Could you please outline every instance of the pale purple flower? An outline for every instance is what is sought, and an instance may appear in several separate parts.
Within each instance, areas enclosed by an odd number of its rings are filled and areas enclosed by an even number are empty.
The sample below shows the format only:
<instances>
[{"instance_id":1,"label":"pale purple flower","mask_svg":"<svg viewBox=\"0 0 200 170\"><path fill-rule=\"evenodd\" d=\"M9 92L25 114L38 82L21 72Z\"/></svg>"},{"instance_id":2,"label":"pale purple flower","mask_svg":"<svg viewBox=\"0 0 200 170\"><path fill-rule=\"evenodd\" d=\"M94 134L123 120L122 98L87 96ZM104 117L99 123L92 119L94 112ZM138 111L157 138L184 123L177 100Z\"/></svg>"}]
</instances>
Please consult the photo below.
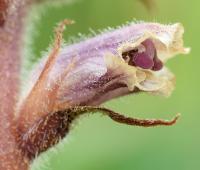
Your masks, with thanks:
<instances>
[{"instance_id":1,"label":"pale purple flower","mask_svg":"<svg viewBox=\"0 0 200 170\"><path fill-rule=\"evenodd\" d=\"M50 68L44 89L50 92L55 84L59 86L56 97L55 104L58 108L62 107L86 105L98 105L108 100L108 99L130 93L135 89L168 96L174 87L174 76L164 65L168 59L179 53L187 53L188 49L183 48L182 38L183 28L180 24L168 25L163 25L155 23L141 23L135 24L133 23L115 30L106 32L81 42L63 47L57 55L55 62L51 69ZM46 59L43 59L33 72L32 76L26 92L22 98L25 99L34 86L41 72L45 67ZM71 63L74 63L72 67L61 80L61 77ZM46 109L46 105L44 103L40 109ZM46 101L41 101L45 103Z\"/></svg>"},{"instance_id":2,"label":"pale purple flower","mask_svg":"<svg viewBox=\"0 0 200 170\"><path fill-rule=\"evenodd\" d=\"M189 49L183 47L182 35L184 30L181 24L167 25L163 25L155 23L142 23L132 23L126 26L111 30L71 45L66 45L58 51L60 43L60 37L58 37L51 54L43 59L33 72L26 92L22 97L18 107L18 122L24 122L19 124L19 131L23 134L21 146L26 154L31 158L37 153L44 151L58 142L60 138L64 137L69 130L72 121L83 113L88 112L100 111L106 114L112 119L118 122L133 125L143 126L170 125L176 122L177 117L171 121L155 120L142 120L131 118L127 118L108 109L97 107L102 103L116 97L125 95L136 92L145 92L169 96L174 88L174 83L175 77L164 65L168 59L179 53L187 53Z\"/></svg>"}]
</instances>

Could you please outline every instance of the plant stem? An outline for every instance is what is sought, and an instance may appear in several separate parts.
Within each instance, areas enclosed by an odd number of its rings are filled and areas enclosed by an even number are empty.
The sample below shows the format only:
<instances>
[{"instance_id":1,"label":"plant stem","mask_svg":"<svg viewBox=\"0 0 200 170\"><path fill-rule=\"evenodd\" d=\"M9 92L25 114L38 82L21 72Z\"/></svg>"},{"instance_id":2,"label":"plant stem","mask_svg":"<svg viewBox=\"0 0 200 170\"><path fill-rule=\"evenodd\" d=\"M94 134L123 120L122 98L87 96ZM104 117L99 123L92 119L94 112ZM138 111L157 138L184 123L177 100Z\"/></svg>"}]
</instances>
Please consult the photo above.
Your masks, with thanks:
<instances>
[{"instance_id":1,"label":"plant stem","mask_svg":"<svg viewBox=\"0 0 200 170\"><path fill-rule=\"evenodd\" d=\"M0 16L0 23L1 21L0 28L0 82L1 86L0 91L0 140L0 170L28 170L28 162L22 155L21 151L17 147L17 143L15 137L13 134L12 129L14 129L13 125L14 115L14 111L18 95L19 87L20 58L20 48L22 45L23 17L25 10L24 6L25 4L23 0L0 0L0 7L1 11Z\"/></svg>"}]
</instances>

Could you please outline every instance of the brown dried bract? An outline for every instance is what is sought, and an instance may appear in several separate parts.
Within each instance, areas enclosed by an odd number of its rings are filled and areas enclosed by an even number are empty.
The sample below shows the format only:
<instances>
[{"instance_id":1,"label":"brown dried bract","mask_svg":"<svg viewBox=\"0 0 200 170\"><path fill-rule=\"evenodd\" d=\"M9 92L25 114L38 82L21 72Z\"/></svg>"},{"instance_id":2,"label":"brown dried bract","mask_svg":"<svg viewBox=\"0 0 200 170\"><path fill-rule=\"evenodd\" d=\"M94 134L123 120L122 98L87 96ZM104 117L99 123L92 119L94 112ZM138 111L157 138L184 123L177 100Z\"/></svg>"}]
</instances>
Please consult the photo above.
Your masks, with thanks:
<instances>
[{"instance_id":1,"label":"brown dried bract","mask_svg":"<svg viewBox=\"0 0 200 170\"><path fill-rule=\"evenodd\" d=\"M50 90L46 88L47 81L48 79L49 73L54 64L55 61L58 56L59 51L61 46L62 38L62 32L64 31L65 25L71 24L74 22L70 20L65 20L59 24L55 31L55 40L53 45L53 49L49 56L44 68L39 77L36 83L32 89L30 93L24 102L20 110L18 121L23 123L20 123L19 128L21 132L25 131L30 126L41 117L46 114L53 111L55 107L54 106L54 99L56 96L57 91L59 87L59 83L55 82L53 86ZM59 81L62 81L63 77L73 68L74 61L71 62L71 63L60 77ZM43 111L40 106L44 106L45 104L45 108Z\"/></svg>"},{"instance_id":2,"label":"brown dried bract","mask_svg":"<svg viewBox=\"0 0 200 170\"><path fill-rule=\"evenodd\" d=\"M177 119L179 118L179 114L171 120L153 119L142 119L127 117L111 110L103 107L83 106L77 106L79 107L74 107L48 114L40 119L31 127L29 129L22 137L21 135L20 143L20 147L23 151L25 155L31 159L32 159L37 155L58 143L63 137L65 137L68 132L69 132L72 121L79 117L79 116L87 113L91 113L98 112L103 113L103 115L109 116L111 119L119 123L135 126L149 127L160 126L170 126L176 123Z\"/></svg>"}]
</instances>

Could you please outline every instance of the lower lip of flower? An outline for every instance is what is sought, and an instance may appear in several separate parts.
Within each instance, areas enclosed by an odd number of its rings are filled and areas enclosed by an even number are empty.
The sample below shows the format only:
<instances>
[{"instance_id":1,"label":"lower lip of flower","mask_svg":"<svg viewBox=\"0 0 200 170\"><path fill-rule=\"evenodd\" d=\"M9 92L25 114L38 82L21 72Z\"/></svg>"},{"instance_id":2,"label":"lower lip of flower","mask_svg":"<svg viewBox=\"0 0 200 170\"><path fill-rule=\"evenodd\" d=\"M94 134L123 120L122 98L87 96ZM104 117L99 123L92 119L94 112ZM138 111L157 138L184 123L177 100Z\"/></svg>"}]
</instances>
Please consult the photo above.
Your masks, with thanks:
<instances>
[{"instance_id":1,"label":"lower lip of flower","mask_svg":"<svg viewBox=\"0 0 200 170\"><path fill-rule=\"evenodd\" d=\"M158 71L162 69L163 65L162 61L158 58L156 48L152 41L153 40L148 39L144 41L141 44L144 50L141 51L139 48L139 47L123 53L122 56L126 61L128 58L128 64L134 66L139 67L143 69L149 69L154 71Z\"/></svg>"}]
</instances>

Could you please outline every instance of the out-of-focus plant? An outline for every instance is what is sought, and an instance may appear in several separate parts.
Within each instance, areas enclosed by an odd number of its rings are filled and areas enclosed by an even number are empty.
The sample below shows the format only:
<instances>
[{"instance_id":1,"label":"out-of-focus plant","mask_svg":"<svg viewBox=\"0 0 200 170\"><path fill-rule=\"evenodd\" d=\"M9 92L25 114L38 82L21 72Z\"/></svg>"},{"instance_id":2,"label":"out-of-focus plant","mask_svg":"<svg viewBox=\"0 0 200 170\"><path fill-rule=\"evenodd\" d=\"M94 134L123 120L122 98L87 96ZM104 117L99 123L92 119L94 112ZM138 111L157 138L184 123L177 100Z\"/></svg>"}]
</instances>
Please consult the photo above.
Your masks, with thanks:
<instances>
[{"instance_id":1,"label":"out-of-focus plant","mask_svg":"<svg viewBox=\"0 0 200 170\"><path fill-rule=\"evenodd\" d=\"M26 91L22 92L19 91L19 80L21 60L21 56L23 49L24 30L26 26L25 20L29 10L33 4L43 2L43 0L0 0L0 81L1 85L0 92L0 169L5 170L25 170L29 169L31 161L42 152L53 146L69 132L72 122L81 115L90 112L100 112L117 122L132 125L148 127L160 125L172 125L177 121L178 115L170 121L155 119L141 119L126 117L109 109L99 106L104 102L114 98L132 93L145 92L152 94L156 94L169 96L174 87L174 76L164 65L168 59L179 53L187 53L188 49L184 48L182 39L183 29L182 24L167 25L163 25L155 23L131 23L125 26L110 30L105 31L98 35L70 45L64 45L61 49L62 39L62 34L65 26L74 23L70 20L65 20L59 24L55 31L55 40L48 55L41 59L39 63L33 70L28 82Z\"/></svg>"}]
</instances>

